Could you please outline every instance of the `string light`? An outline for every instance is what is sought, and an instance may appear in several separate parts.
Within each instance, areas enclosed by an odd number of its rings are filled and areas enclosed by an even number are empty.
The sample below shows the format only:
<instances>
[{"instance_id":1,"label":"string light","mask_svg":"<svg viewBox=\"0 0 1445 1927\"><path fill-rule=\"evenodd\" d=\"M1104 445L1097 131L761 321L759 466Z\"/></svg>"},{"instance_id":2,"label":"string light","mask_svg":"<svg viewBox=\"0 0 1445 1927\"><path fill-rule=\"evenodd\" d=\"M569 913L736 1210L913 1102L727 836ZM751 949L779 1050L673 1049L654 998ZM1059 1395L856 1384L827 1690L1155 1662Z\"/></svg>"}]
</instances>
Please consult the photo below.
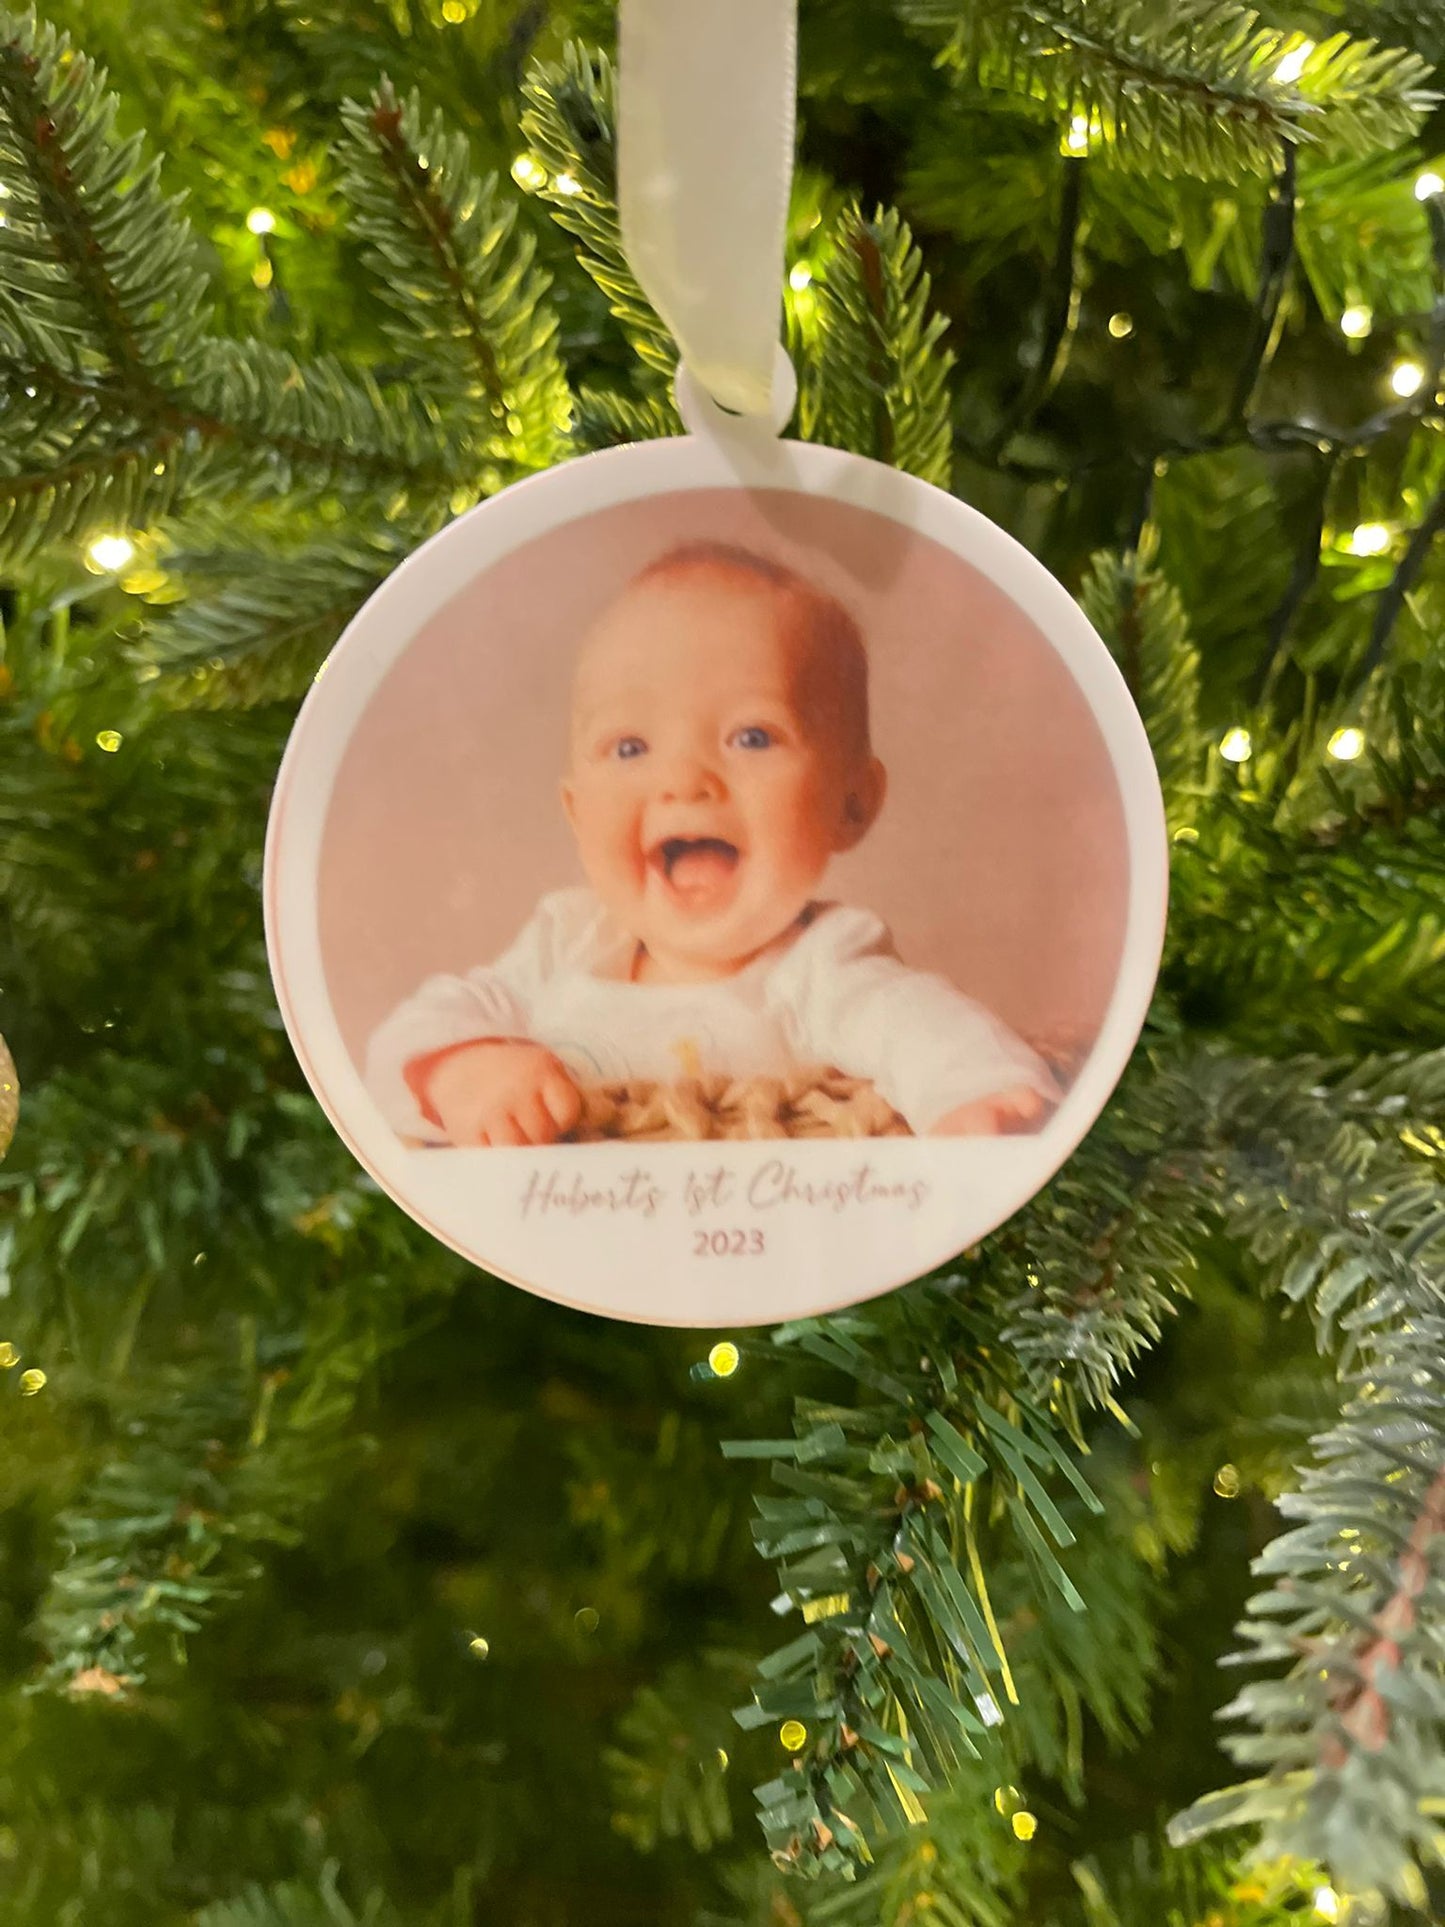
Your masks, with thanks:
<instances>
[{"instance_id":1,"label":"string light","mask_svg":"<svg viewBox=\"0 0 1445 1927\"><path fill-rule=\"evenodd\" d=\"M1082 115L1074 115L1065 143L1068 152L1082 154L1087 152L1089 144L1089 123L1087 117Z\"/></svg>"},{"instance_id":2,"label":"string light","mask_svg":"<svg viewBox=\"0 0 1445 1927\"><path fill-rule=\"evenodd\" d=\"M47 1375L41 1368L31 1368L20 1374L19 1387L22 1395L27 1397L37 1395L47 1383Z\"/></svg>"},{"instance_id":3,"label":"string light","mask_svg":"<svg viewBox=\"0 0 1445 1927\"><path fill-rule=\"evenodd\" d=\"M1134 323L1132 318L1127 312L1119 311L1111 315L1107 324L1109 334L1116 339L1127 339L1134 332Z\"/></svg>"},{"instance_id":4,"label":"string light","mask_svg":"<svg viewBox=\"0 0 1445 1927\"><path fill-rule=\"evenodd\" d=\"M1391 388L1396 395L1402 398L1412 397L1425 382L1425 371L1420 363L1411 359L1404 359L1394 364L1389 377Z\"/></svg>"},{"instance_id":5,"label":"string light","mask_svg":"<svg viewBox=\"0 0 1445 1927\"><path fill-rule=\"evenodd\" d=\"M1001 1785L995 1789L993 1799L996 1811L1003 1817L1008 1817L1022 1806L1022 1799L1018 1789L1011 1785Z\"/></svg>"},{"instance_id":6,"label":"string light","mask_svg":"<svg viewBox=\"0 0 1445 1927\"><path fill-rule=\"evenodd\" d=\"M97 572L112 573L125 567L135 554L134 544L125 536L117 534L109 534L98 537L91 542L87 550L87 558Z\"/></svg>"},{"instance_id":7,"label":"string light","mask_svg":"<svg viewBox=\"0 0 1445 1927\"><path fill-rule=\"evenodd\" d=\"M580 1609L574 1616L574 1628L583 1635L595 1632L600 1622L600 1616L595 1608L588 1606Z\"/></svg>"},{"instance_id":8,"label":"string light","mask_svg":"<svg viewBox=\"0 0 1445 1927\"><path fill-rule=\"evenodd\" d=\"M463 0L444 0L441 10L443 18L448 24L462 24L468 19L468 10Z\"/></svg>"},{"instance_id":9,"label":"string light","mask_svg":"<svg viewBox=\"0 0 1445 1927\"><path fill-rule=\"evenodd\" d=\"M1373 310L1365 304L1352 304L1343 311L1339 324L1341 332L1350 339L1363 339L1371 333L1373 325Z\"/></svg>"},{"instance_id":10,"label":"string light","mask_svg":"<svg viewBox=\"0 0 1445 1927\"><path fill-rule=\"evenodd\" d=\"M1241 726L1235 726L1226 732L1219 745L1219 752L1224 759L1232 763L1241 764L1248 760L1253 752L1252 738L1249 730Z\"/></svg>"},{"instance_id":11,"label":"string light","mask_svg":"<svg viewBox=\"0 0 1445 1927\"><path fill-rule=\"evenodd\" d=\"M259 205L251 208L246 217L246 227L253 235L264 236L272 233L276 226L276 216L270 209Z\"/></svg>"},{"instance_id":12,"label":"string light","mask_svg":"<svg viewBox=\"0 0 1445 1927\"><path fill-rule=\"evenodd\" d=\"M1435 170L1424 170L1416 177L1413 190L1415 198L1422 202L1445 191L1445 179Z\"/></svg>"},{"instance_id":13,"label":"string light","mask_svg":"<svg viewBox=\"0 0 1445 1927\"><path fill-rule=\"evenodd\" d=\"M712 1347L708 1355L707 1362L710 1369L717 1378L728 1378L736 1372L740 1363L740 1354L737 1346L729 1341L722 1341Z\"/></svg>"},{"instance_id":14,"label":"string light","mask_svg":"<svg viewBox=\"0 0 1445 1927\"><path fill-rule=\"evenodd\" d=\"M1327 753L1333 759L1346 762L1355 760L1362 754L1366 740L1363 730L1354 726L1345 726L1334 731L1327 743Z\"/></svg>"},{"instance_id":15,"label":"string light","mask_svg":"<svg viewBox=\"0 0 1445 1927\"><path fill-rule=\"evenodd\" d=\"M21 1354L18 1348L10 1341L2 1341L0 1345L0 1369L8 1370L13 1368L19 1362Z\"/></svg>"},{"instance_id":16,"label":"string light","mask_svg":"<svg viewBox=\"0 0 1445 1927\"><path fill-rule=\"evenodd\" d=\"M123 739L122 733L112 728L99 730L95 738L96 745L105 753L116 753L122 745Z\"/></svg>"},{"instance_id":17,"label":"string light","mask_svg":"<svg viewBox=\"0 0 1445 1927\"><path fill-rule=\"evenodd\" d=\"M805 263L800 262L791 269L788 276L789 285L794 291L799 292L809 287L813 279L812 269Z\"/></svg>"},{"instance_id":18,"label":"string light","mask_svg":"<svg viewBox=\"0 0 1445 1927\"><path fill-rule=\"evenodd\" d=\"M796 1753L807 1743L807 1727L799 1720L791 1719L782 1724L779 1730L779 1738L783 1747L791 1753Z\"/></svg>"},{"instance_id":19,"label":"string light","mask_svg":"<svg viewBox=\"0 0 1445 1927\"><path fill-rule=\"evenodd\" d=\"M1022 1810L1013 1814L1010 1822L1011 1828L1016 1838L1023 1843L1030 1842L1036 1835L1038 1824L1036 1816L1027 1810Z\"/></svg>"},{"instance_id":20,"label":"string light","mask_svg":"<svg viewBox=\"0 0 1445 1927\"><path fill-rule=\"evenodd\" d=\"M1378 555L1389 548L1391 541L1391 532L1386 524L1377 521L1363 523L1355 527L1348 539L1348 546L1351 553L1360 556Z\"/></svg>"},{"instance_id":21,"label":"string light","mask_svg":"<svg viewBox=\"0 0 1445 1927\"><path fill-rule=\"evenodd\" d=\"M1315 46L1313 41L1306 39L1284 55L1274 68L1273 78L1279 85L1291 85L1301 77Z\"/></svg>"},{"instance_id":22,"label":"string light","mask_svg":"<svg viewBox=\"0 0 1445 1927\"><path fill-rule=\"evenodd\" d=\"M521 153L514 158L510 170L513 180L526 191L535 191L544 185L547 177L544 166L529 153Z\"/></svg>"},{"instance_id":23,"label":"string light","mask_svg":"<svg viewBox=\"0 0 1445 1927\"><path fill-rule=\"evenodd\" d=\"M486 1637L481 1635L475 1635L468 1642L470 1653L480 1661L484 1661L489 1657L490 1649L490 1644Z\"/></svg>"},{"instance_id":24,"label":"string light","mask_svg":"<svg viewBox=\"0 0 1445 1927\"><path fill-rule=\"evenodd\" d=\"M1242 1484L1241 1476L1236 1466L1227 1462L1219 1467L1213 1479L1213 1489L1216 1495L1224 1499L1233 1499L1239 1496Z\"/></svg>"},{"instance_id":25,"label":"string light","mask_svg":"<svg viewBox=\"0 0 1445 1927\"><path fill-rule=\"evenodd\" d=\"M571 175L567 173L560 173L555 177L553 185L556 191L565 196L574 196L580 194L582 190L580 183Z\"/></svg>"},{"instance_id":26,"label":"string light","mask_svg":"<svg viewBox=\"0 0 1445 1927\"><path fill-rule=\"evenodd\" d=\"M1339 1895L1330 1886L1322 1886L1315 1889L1311 1897L1315 1912L1322 1919L1328 1922L1335 1922L1340 1918L1341 1906Z\"/></svg>"},{"instance_id":27,"label":"string light","mask_svg":"<svg viewBox=\"0 0 1445 1927\"><path fill-rule=\"evenodd\" d=\"M715 1754L716 1763L720 1771L727 1772L729 1765L729 1755L725 1749L718 1747Z\"/></svg>"}]
</instances>

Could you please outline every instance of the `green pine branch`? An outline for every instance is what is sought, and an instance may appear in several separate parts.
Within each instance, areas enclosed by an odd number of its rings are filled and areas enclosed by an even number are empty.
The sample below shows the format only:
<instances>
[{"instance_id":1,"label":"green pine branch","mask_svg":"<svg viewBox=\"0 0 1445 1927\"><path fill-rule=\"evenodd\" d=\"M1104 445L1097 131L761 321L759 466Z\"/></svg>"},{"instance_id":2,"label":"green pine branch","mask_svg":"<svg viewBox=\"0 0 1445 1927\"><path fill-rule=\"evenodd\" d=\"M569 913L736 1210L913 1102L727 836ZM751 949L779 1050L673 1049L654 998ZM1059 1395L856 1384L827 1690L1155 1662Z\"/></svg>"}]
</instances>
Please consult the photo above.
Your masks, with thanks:
<instances>
[{"instance_id":1,"label":"green pine branch","mask_svg":"<svg viewBox=\"0 0 1445 1927\"><path fill-rule=\"evenodd\" d=\"M825 267L814 283L817 321L803 336L805 357L800 374L800 421L804 437L874 457L947 489L952 473L949 376L953 357L941 343L947 319L930 308L931 282L908 227L894 211L879 209L871 219L851 204L841 211L830 233Z\"/></svg>"},{"instance_id":2,"label":"green pine branch","mask_svg":"<svg viewBox=\"0 0 1445 1927\"><path fill-rule=\"evenodd\" d=\"M315 490L409 490L445 500L465 479L453 454L414 398L400 390L384 395L370 378L324 359L306 367L278 349L215 337L212 300L196 240L176 201L163 196L139 136L118 137L104 74L55 30L29 15L0 14L0 183L6 190L0 269L8 293L0 306L0 541L17 560L49 545L174 513L190 494L256 496L285 493L302 479Z\"/></svg>"},{"instance_id":3,"label":"green pine branch","mask_svg":"<svg viewBox=\"0 0 1445 1927\"><path fill-rule=\"evenodd\" d=\"M306 692L323 660L355 612L400 561L434 530L424 524L403 521L384 525L367 540L352 536L319 540L288 554L211 550L192 558L182 573L192 579L192 594L152 626L145 657L170 680L176 702L187 707L217 708L296 699Z\"/></svg>"},{"instance_id":4,"label":"green pine branch","mask_svg":"<svg viewBox=\"0 0 1445 1927\"><path fill-rule=\"evenodd\" d=\"M1008 0L1001 6L978 0L900 0L905 20L945 39L941 58L974 84L1031 103L1057 119L1073 150L1155 173L1231 177L1276 171L1284 145L1308 143L1328 154L1358 154L1408 138L1433 103L1429 66L1419 55L1338 34L1315 44L1260 23L1257 12L1226 0L1180 0L1165 11L1146 0Z\"/></svg>"},{"instance_id":5,"label":"green pine branch","mask_svg":"<svg viewBox=\"0 0 1445 1927\"><path fill-rule=\"evenodd\" d=\"M576 242L578 262L600 289L630 346L649 372L671 381L678 355L675 342L639 287L623 250L617 204L614 68L606 55L570 42L560 61L533 63L523 89L522 130L534 162L547 176L537 191L550 205L556 222Z\"/></svg>"},{"instance_id":6,"label":"green pine branch","mask_svg":"<svg viewBox=\"0 0 1445 1927\"><path fill-rule=\"evenodd\" d=\"M382 296L392 311L388 333L443 417L460 412L481 457L527 471L552 465L565 452L572 414L570 393L557 348L557 319L546 297L551 279L536 266L534 237L518 224L518 204L504 197L495 176L479 181L472 168L465 139L438 112L426 117L415 93L402 102L387 83L366 104L344 103L341 186Z\"/></svg>"},{"instance_id":7,"label":"green pine branch","mask_svg":"<svg viewBox=\"0 0 1445 1927\"><path fill-rule=\"evenodd\" d=\"M1226 1742L1234 1759L1261 1777L1203 1799L1175 1824L1176 1838L1240 1823L1261 1828L1267 1849L1323 1861L1346 1890L1389 1893L1412 1907L1427 1904L1420 1868L1441 1865L1438 1816L1445 1793L1445 1705L1439 1650L1445 1583L1445 1177L1435 1121L1445 1094L1445 1053L1281 1095L1261 1112L1255 1091L1231 1093L1226 1109L1240 1140L1229 1169L1228 1222L1288 1299L1311 1309L1323 1347L1341 1350L1347 1399L1338 1421L1315 1440L1298 1488L1278 1501L1287 1528L1253 1565L1262 1588L1250 1602L1237 1663L1269 1672L1241 1689L1226 1712L1243 1731Z\"/></svg>"},{"instance_id":8,"label":"green pine branch","mask_svg":"<svg viewBox=\"0 0 1445 1927\"><path fill-rule=\"evenodd\" d=\"M1118 664L1146 726L1170 817L1176 817L1201 776L1199 750L1199 656L1191 641L1183 603L1177 591L1145 557L1135 552L1118 555L1102 552L1094 557L1078 599Z\"/></svg>"},{"instance_id":9,"label":"green pine branch","mask_svg":"<svg viewBox=\"0 0 1445 1927\"><path fill-rule=\"evenodd\" d=\"M747 1728L796 1721L806 1729L790 1766L757 1791L763 1829L775 1859L810 1874L848 1874L867 1862L876 1842L922 1817L924 1797L982 1757L1021 1697L1003 1624L1009 1612L1051 1595L1069 1613L1086 1608L1066 1554L1077 1538L1069 1517L1103 1509L1074 1464L1074 1447L1045 1407L1021 1395L1018 1370L993 1337L962 1273L914 1289L882 1313L847 1315L783 1328L778 1337L852 1382L856 1404L797 1401L792 1440L734 1442L723 1447L730 1457L771 1458L773 1478L790 1496L759 1498L755 1535L761 1555L777 1562L783 1593L802 1616L807 1629L761 1664L752 1702L735 1716ZM1018 1591L994 1600L1005 1554L1017 1560Z\"/></svg>"}]
</instances>

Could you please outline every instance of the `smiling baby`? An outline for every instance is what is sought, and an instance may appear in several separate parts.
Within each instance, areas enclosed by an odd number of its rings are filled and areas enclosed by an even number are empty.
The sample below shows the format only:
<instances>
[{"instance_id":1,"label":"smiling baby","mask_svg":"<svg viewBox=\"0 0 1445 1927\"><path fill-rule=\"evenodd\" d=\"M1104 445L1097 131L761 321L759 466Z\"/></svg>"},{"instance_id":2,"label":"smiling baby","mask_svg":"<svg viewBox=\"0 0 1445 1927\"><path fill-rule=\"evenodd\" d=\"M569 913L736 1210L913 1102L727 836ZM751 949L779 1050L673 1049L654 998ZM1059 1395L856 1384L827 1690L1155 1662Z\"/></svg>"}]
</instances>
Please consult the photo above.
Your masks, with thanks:
<instances>
[{"instance_id":1,"label":"smiling baby","mask_svg":"<svg viewBox=\"0 0 1445 1927\"><path fill-rule=\"evenodd\" d=\"M549 894L503 956L460 977L433 976L375 1030L367 1052L367 1085L394 1129L406 1137L457 1145L536 1145L557 1141L579 1121L583 1082L781 1074L799 1065L828 1066L871 1082L917 1133L994 1134L1037 1127L1060 1094L1046 1065L996 1018L940 977L907 967L874 914L818 898L830 858L859 844L882 809L887 779L870 743L867 656L856 623L840 604L790 569L742 548L700 542L671 550L636 576L584 637L575 670L563 802L589 886Z\"/></svg>"}]
</instances>

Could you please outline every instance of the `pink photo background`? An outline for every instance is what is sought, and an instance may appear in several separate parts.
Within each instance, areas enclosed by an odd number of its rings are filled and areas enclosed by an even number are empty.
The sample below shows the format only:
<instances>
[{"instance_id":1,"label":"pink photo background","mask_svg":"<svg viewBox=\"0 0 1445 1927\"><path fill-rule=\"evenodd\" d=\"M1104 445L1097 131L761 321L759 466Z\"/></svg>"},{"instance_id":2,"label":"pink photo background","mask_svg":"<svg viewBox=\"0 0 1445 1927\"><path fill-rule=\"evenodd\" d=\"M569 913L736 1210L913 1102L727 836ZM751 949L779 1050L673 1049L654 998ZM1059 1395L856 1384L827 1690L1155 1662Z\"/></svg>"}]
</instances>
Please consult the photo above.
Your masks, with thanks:
<instances>
[{"instance_id":1,"label":"pink photo background","mask_svg":"<svg viewBox=\"0 0 1445 1927\"><path fill-rule=\"evenodd\" d=\"M707 490L650 497L587 516L525 544L475 580L421 630L385 678L347 746L330 804L321 851L319 920L328 985L338 1023L356 1062L375 1023L426 976L490 961L510 942L544 892L584 881L559 801L571 667L580 633L642 566L680 541L704 537L743 544L792 566L838 596L859 620L869 647L874 743L890 777L885 810L861 847L830 868L823 893L879 913L908 963L942 973L1038 1045L1071 1052L1091 1045L1109 1001L1122 949L1128 880L1124 817L1110 758L1088 706L1053 647L995 584L950 552L871 511L784 491Z\"/></svg>"}]
</instances>

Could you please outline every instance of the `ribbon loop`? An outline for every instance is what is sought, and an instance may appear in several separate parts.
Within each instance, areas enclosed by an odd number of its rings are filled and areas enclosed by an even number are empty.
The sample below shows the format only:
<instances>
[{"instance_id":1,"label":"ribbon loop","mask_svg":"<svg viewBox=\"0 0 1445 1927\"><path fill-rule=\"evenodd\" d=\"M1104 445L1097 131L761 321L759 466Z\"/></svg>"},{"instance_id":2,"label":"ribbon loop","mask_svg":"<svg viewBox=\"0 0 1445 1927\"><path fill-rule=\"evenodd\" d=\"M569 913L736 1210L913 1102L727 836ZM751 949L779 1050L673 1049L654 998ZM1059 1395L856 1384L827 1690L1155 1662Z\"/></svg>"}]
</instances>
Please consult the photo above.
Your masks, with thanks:
<instances>
[{"instance_id":1,"label":"ribbon loop","mask_svg":"<svg viewBox=\"0 0 1445 1927\"><path fill-rule=\"evenodd\" d=\"M785 230L792 174L796 75L796 0L621 0L619 22L618 176L620 220L624 250L642 288L679 343L684 365L722 408L750 417L770 414L779 333Z\"/></svg>"}]
</instances>

